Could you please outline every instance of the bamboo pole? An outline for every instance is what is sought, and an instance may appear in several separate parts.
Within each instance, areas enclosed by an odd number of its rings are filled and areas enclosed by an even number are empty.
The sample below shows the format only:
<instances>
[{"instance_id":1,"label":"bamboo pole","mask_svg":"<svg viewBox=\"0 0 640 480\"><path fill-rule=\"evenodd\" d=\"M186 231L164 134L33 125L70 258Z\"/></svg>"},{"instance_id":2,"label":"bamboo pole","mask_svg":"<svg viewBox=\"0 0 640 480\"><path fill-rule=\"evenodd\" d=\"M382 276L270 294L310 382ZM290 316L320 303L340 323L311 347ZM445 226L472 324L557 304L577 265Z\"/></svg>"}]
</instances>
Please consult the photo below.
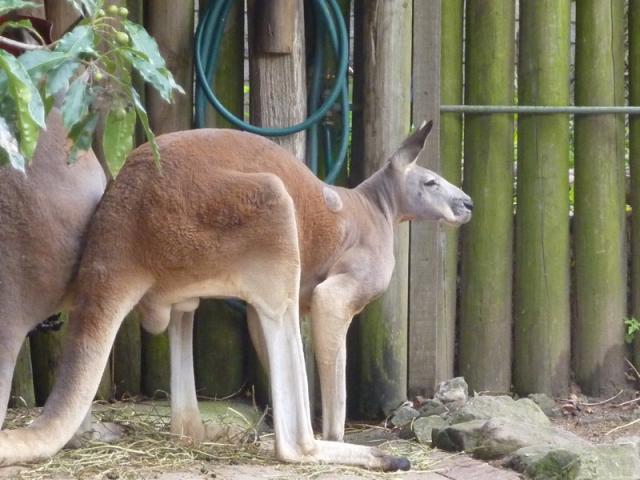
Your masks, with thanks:
<instances>
[{"instance_id":1,"label":"bamboo pole","mask_svg":"<svg viewBox=\"0 0 640 480\"><path fill-rule=\"evenodd\" d=\"M463 228L462 293L460 320L460 345L459 368L473 390L509 391L511 383L511 319L513 211L513 114L473 115L465 118L464 163L464 189L475 201L474 217L470 224ZM510 0L468 0L466 4L466 104L511 104L514 97L514 3Z\"/></svg>"},{"instance_id":2,"label":"bamboo pole","mask_svg":"<svg viewBox=\"0 0 640 480\"><path fill-rule=\"evenodd\" d=\"M568 196L569 140L569 116L561 115L520 115L518 127L518 180L516 229L515 302L514 384L517 392L523 394L540 392L555 396L567 394L569 379L570 341L569 268L569 200ZM522 0L520 4L519 79L518 102L528 105L569 105L570 0Z\"/></svg>"},{"instance_id":3,"label":"bamboo pole","mask_svg":"<svg viewBox=\"0 0 640 480\"><path fill-rule=\"evenodd\" d=\"M411 104L410 100L411 85L412 3L404 1L390 0L386 1L358 1L355 5L355 35L354 122L352 176L357 183L380 168L409 132ZM386 293L363 311L355 326L358 330L359 356L359 414L368 417L377 417L390 411L407 399L407 343L409 226L405 223L397 227L394 251L396 262L395 270Z\"/></svg>"},{"instance_id":4,"label":"bamboo pole","mask_svg":"<svg viewBox=\"0 0 640 480\"><path fill-rule=\"evenodd\" d=\"M446 234L450 229L432 222L411 223L410 232L409 294L408 379L409 396L432 395L438 383L453 376L455 332L455 273L453 285L448 276L451 272L445 265L450 237ZM439 151L440 115L440 76L441 2L425 2L417 0L413 2L413 88L412 121L416 127L426 120L433 120L434 125L418 164L442 174L442 164Z\"/></svg>"},{"instance_id":5,"label":"bamboo pole","mask_svg":"<svg viewBox=\"0 0 640 480\"><path fill-rule=\"evenodd\" d=\"M185 95L176 95L174 103L170 104L163 101L153 89L147 87L147 107L151 126L156 134L188 129L192 127L193 54L194 0L186 0L179 3L169 0L148 0L145 4L145 21L148 31L157 41L168 68L185 91ZM168 391L170 383L170 363L167 332L154 336L144 333L142 339L143 390L148 394L152 394L157 390Z\"/></svg>"},{"instance_id":6,"label":"bamboo pole","mask_svg":"<svg viewBox=\"0 0 640 480\"><path fill-rule=\"evenodd\" d=\"M626 314L626 298L624 144L624 117L619 115L579 116L575 121L575 245L577 315L575 327L575 366L576 378L586 394L599 394L616 389L623 384L623 320ZM576 4L576 105L622 105L624 101L624 0L582 0Z\"/></svg>"},{"instance_id":7,"label":"bamboo pole","mask_svg":"<svg viewBox=\"0 0 640 480\"><path fill-rule=\"evenodd\" d=\"M631 269L631 316L640 321L640 116L629 116L630 165L631 179L631 192L630 201L632 209L631 216ZM640 0L630 0L628 10L629 54L629 103L636 106L640 105ZM633 360L636 367L640 366L640 335L636 335L634 343Z\"/></svg>"}]
</instances>

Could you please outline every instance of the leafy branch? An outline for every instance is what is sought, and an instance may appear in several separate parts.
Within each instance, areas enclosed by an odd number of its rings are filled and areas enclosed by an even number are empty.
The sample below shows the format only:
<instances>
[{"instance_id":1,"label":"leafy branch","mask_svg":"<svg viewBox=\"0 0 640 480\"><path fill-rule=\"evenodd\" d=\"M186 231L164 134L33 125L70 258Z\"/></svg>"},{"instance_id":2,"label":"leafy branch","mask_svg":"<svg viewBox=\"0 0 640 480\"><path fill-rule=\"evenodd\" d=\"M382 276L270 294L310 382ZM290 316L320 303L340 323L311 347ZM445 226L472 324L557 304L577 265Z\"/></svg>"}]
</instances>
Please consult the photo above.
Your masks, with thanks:
<instances>
[{"instance_id":1,"label":"leafy branch","mask_svg":"<svg viewBox=\"0 0 640 480\"><path fill-rule=\"evenodd\" d=\"M124 6L111 5L104 9L104 0L68 0L84 17L74 28L53 44L47 45L28 19L14 20L0 24L0 46L18 47L26 52L17 58L0 48L0 166L8 164L22 171L33 156L40 131L44 128L46 115L54 104L54 99L62 100L61 106L63 122L72 144L69 161L74 162L79 152L90 148L99 118L104 118L103 147L108 166L114 175L119 170L133 146L132 139L137 118L141 124L152 149L155 160L159 162L159 153L154 134L150 128L147 113L132 83L132 72L138 72L143 79L156 89L167 102L172 102L174 92L184 93L169 71L156 43L143 27L127 19L128 11ZM19 8L38 6L32 2L23 0L0 0L0 16ZM6 29L23 29L31 34L35 43L23 43L5 35Z\"/></svg>"}]
</instances>

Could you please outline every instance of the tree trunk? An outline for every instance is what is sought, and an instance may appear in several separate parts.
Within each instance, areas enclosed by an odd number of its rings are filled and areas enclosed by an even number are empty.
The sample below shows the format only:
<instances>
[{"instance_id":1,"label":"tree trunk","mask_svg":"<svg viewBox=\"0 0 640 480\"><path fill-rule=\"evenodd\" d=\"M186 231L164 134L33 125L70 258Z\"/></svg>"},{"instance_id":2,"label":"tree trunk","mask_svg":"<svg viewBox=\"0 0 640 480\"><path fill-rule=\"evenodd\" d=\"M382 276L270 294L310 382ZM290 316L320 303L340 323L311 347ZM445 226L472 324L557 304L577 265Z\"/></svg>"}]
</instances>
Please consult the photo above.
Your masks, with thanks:
<instances>
[{"instance_id":1,"label":"tree trunk","mask_svg":"<svg viewBox=\"0 0 640 480\"><path fill-rule=\"evenodd\" d=\"M623 384L623 320L626 314L625 208L624 157L624 117L620 115L587 115L577 117L575 123L575 247L577 315L575 330L575 377L585 393L596 395L616 389ZM624 105L624 0L582 0L576 4L576 105Z\"/></svg>"},{"instance_id":2,"label":"tree trunk","mask_svg":"<svg viewBox=\"0 0 640 480\"><path fill-rule=\"evenodd\" d=\"M464 158L464 190L473 198L475 205L473 221L463 228L462 293L460 321L460 349L459 362L460 372L467 380L472 390L510 391L511 381L511 321L513 212L513 115L507 114L467 115L465 119ZM512 104L514 96L514 2L510 0L468 0L466 6L466 104Z\"/></svg>"},{"instance_id":3,"label":"tree trunk","mask_svg":"<svg viewBox=\"0 0 640 480\"><path fill-rule=\"evenodd\" d=\"M412 3L400 0L372 1L356 1L355 8L356 30L354 95L355 99L352 174L355 182L359 182L381 167L409 132L411 117L411 85ZM394 250L396 262L394 273L386 293L367 307L361 314L356 325L359 336L359 414L369 418L375 418L388 413L406 400L407 392L408 275L409 233L408 224L404 223L397 227Z\"/></svg>"}]
</instances>

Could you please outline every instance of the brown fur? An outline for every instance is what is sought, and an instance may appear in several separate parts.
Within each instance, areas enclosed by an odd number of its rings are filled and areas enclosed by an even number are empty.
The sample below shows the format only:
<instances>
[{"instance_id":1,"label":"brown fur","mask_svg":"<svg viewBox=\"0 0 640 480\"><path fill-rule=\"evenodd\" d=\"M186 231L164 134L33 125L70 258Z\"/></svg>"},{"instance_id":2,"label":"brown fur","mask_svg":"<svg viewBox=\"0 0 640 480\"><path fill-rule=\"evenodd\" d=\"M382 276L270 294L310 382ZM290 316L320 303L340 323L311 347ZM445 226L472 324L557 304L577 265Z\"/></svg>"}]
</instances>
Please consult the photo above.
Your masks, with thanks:
<instances>
[{"instance_id":1,"label":"brown fur","mask_svg":"<svg viewBox=\"0 0 640 480\"><path fill-rule=\"evenodd\" d=\"M0 422L2 426L15 358L27 332L50 316L58 312L72 295L71 281L77 269L89 220L104 190L106 181L103 171L92 151L81 154L74 165L67 165L68 151L65 132L59 111L54 108L47 118L46 129L41 133L33 160L27 168L26 174L9 167L0 168L0 327L4 331L0 337Z\"/></svg>"}]
</instances>

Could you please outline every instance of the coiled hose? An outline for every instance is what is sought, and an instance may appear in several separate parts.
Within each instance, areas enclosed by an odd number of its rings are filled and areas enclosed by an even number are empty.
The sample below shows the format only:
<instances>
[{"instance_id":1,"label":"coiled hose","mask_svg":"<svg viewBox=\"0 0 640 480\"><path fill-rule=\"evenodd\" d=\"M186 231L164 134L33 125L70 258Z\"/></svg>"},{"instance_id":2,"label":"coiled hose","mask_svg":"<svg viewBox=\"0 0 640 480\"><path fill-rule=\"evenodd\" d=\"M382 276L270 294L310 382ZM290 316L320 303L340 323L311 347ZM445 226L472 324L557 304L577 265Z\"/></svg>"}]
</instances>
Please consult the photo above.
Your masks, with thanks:
<instances>
[{"instance_id":1,"label":"coiled hose","mask_svg":"<svg viewBox=\"0 0 640 480\"><path fill-rule=\"evenodd\" d=\"M349 47L347 31L343 16L336 0L314 0L313 5L315 22L315 46L313 58L313 73L308 102L308 117L301 123L283 128L268 128L254 126L237 117L222 105L212 89L212 80L216 74L220 45L226 21L234 0L210 0L208 5L198 24L195 40L195 66L197 83L196 92L196 127L205 126L205 113L207 101L228 121L237 128L264 136L283 136L309 129L308 158L310 167L317 175L318 169L318 128L320 123L323 133L326 167L325 181L332 184L339 174L346 158L349 138L349 107L347 75ZM323 73L325 69L324 52L325 34L328 36L336 57L338 66L334 84L325 100L321 104ZM330 127L324 122L320 122L337 102L341 105L341 128L337 155L333 158L332 136Z\"/></svg>"}]
</instances>

